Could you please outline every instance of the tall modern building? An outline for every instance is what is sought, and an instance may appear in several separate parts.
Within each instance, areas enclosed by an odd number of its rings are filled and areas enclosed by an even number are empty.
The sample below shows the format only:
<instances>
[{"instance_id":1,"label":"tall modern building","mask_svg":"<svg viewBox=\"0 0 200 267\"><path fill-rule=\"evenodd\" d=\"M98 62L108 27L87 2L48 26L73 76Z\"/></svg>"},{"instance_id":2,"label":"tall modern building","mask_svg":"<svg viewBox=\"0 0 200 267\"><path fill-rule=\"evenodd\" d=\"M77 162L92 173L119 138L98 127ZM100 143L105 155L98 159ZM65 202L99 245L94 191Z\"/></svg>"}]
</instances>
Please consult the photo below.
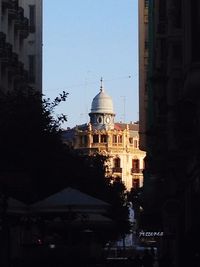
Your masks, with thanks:
<instances>
[{"instance_id":1,"label":"tall modern building","mask_svg":"<svg viewBox=\"0 0 200 267\"><path fill-rule=\"evenodd\" d=\"M42 90L42 0L0 0L0 13L1 17L0 22L0 84L1 90L5 91L30 85L33 88L41 92Z\"/></svg>"},{"instance_id":2,"label":"tall modern building","mask_svg":"<svg viewBox=\"0 0 200 267\"><path fill-rule=\"evenodd\" d=\"M144 81L140 79L140 124L145 125L142 130L143 137L142 141L147 154L144 175L144 213L147 217L144 221L144 227L163 231L164 235L162 239L162 251L172 258L174 266L182 266L187 262L188 266L192 262L198 261L197 257L200 253L198 244L200 237L199 233L200 217L199 208L200 204L200 154L199 150L200 128L199 112L200 108L200 45L199 33L200 29L200 2L196 0L191 1L183 0L170 1L154 0L145 1L141 0L142 10L139 14L140 18L139 23L141 28L145 24L144 9L144 5L148 6L148 25L147 29L148 43L148 64L145 72L143 69L142 54L141 52L140 68L141 74L145 73ZM139 48L145 47L145 38L140 38ZM144 96L144 82L146 86L146 96ZM144 103L147 99L146 106L144 109Z\"/></svg>"}]
</instances>

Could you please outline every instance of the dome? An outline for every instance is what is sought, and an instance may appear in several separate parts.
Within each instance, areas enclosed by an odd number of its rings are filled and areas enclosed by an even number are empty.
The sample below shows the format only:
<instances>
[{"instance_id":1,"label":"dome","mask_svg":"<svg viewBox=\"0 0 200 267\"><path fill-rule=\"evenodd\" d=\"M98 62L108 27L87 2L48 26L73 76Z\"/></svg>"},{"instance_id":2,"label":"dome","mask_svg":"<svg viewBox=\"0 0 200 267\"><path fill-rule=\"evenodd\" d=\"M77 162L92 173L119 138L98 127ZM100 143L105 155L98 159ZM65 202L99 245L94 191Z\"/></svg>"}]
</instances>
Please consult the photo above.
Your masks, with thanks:
<instances>
[{"instance_id":1,"label":"dome","mask_svg":"<svg viewBox=\"0 0 200 267\"><path fill-rule=\"evenodd\" d=\"M91 109L91 113L101 113L105 114L106 113L110 114L114 114L113 106L113 102L111 97L105 93L105 91L101 88L100 92L95 96L92 102Z\"/></svg>"}]
</instances>

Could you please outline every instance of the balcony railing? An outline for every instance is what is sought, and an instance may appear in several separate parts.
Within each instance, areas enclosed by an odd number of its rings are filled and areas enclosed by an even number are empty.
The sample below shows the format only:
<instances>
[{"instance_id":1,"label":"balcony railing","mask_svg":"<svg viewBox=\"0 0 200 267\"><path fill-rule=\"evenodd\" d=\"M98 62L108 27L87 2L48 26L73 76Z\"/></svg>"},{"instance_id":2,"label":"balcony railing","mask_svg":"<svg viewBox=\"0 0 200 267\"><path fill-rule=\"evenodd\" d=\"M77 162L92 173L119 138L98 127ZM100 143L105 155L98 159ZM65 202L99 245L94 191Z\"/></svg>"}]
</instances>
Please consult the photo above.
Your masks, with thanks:
<instances>
[{"instance_id":1,"label":"balcony railing","mask_svg":"<svg viewBox=\"0 0 200 267\"><path fill-rule=\"evenodd\" d=\"M118 167L114 167L113 169L112 167L112 171L118 173L122 173L122 168Z\"/></svg>"},{"instance_id":2,"label":"balcony railing","mask_svg":"<svg viewBox=\"0 0 200 267\"><path fill-rule=\"evenodd\" d=\"M142 173L143 169L135 168L131 168L131 173Z\"/></svg>"}]
</instances>

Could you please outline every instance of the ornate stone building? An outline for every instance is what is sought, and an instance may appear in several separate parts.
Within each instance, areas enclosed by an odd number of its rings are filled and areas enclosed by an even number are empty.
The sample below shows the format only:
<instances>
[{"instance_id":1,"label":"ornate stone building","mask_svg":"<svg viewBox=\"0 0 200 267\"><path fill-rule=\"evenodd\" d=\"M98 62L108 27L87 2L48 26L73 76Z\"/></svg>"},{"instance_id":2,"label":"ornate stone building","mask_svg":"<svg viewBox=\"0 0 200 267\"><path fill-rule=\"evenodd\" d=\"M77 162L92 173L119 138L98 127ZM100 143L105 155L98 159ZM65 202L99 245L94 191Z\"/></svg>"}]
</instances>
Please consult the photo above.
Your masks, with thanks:
<instances>
[{"instance_id":1,"label":"ornate stone building","mask_svg":"<svg viewBox=\"0 0 200 267\"><path fill-rule=\"evenodd\" d=\"M97 153L104 155L109 156L108 165L108 175L112 175L114 177L120 177L129 191L133 187L141 187L143 184L143 173L145 152L141 151L139 148L139 137L138 133L139 123L115 123L114 119L115 117L112 98L106 93L102 85L101 86L100 91L94 98L92 102L90 115L90 121L88 124L80 125L68 130L63 131L63 140L80 153L90 155Z\"/></svg>"}]
</instances>

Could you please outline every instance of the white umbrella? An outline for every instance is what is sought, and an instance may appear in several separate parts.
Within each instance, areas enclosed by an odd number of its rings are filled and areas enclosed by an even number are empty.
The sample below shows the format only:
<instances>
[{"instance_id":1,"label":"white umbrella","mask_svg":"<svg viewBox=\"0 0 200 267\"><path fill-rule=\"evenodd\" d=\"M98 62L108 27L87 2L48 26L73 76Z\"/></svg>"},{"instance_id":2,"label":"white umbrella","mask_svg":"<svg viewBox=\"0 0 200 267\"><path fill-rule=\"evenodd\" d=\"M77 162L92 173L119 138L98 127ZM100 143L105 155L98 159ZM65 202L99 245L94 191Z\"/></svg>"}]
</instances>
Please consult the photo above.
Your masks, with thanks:
<instances>
[{"instance_id":1,"label":"white umbrella","mask_svg":"<svg viewBox=\"0 0 200 267\"><path fill-rule=\"evenodd\" d=\"M68 212L74 210L72 211L85 212L105 212L106 210L110 205L107 203L99 199L93 197L87 194L83 193L78 190L69 187L57 193L52 195L41 201L35 203L35 204L31 205L31 210L34 212L46 213L47 212L51 213L58 212Z\"/></svg>"}]
</instances>

